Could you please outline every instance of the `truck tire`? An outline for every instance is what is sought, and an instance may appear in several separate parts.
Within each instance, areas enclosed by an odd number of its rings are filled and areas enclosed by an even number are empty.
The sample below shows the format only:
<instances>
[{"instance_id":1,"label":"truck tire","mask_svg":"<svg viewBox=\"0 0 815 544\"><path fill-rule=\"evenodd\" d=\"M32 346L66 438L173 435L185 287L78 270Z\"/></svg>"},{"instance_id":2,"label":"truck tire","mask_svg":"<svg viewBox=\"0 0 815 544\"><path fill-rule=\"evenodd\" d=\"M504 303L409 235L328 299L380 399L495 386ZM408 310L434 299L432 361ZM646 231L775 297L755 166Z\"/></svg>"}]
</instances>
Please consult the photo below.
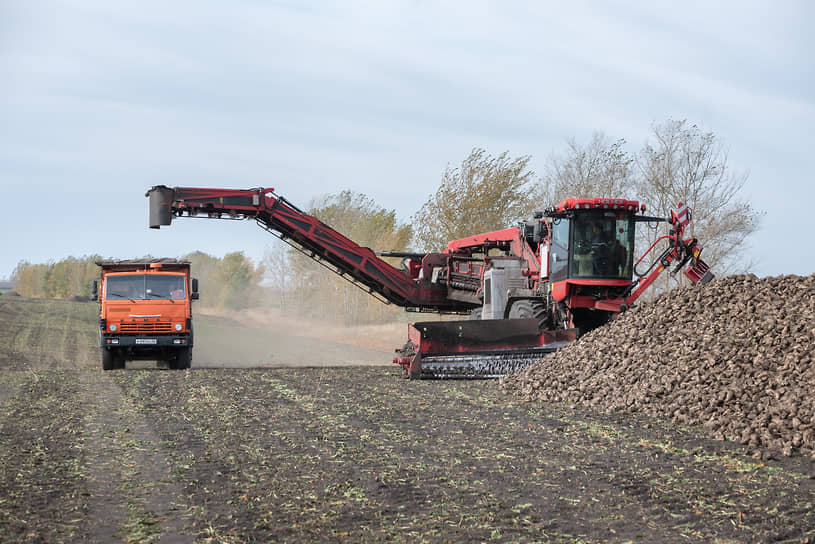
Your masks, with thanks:
<instances>
[{"instance_id":1,"label":"truck tire","mask_svg":"<svg viewBox=\"0 0 815 544\"><path fill-rule=\"evenodd\" d=\"M191 364L192 353L192 349L188 347L184 348L180 348L177 353L175 357L169 361L169 365L171 369L177 369L181 370L190 368Z\"/></svg>"},{"instance_id":2,"label":"truck tire","mask_svg":"<svg viewBox=\"0 0 815 544\"><path fill-rule=\"evenodd\" d=\"M102 368L106 371L114 369L116 361L113 353L110 349L102 348Z\"/></svg>"}]
</instances>

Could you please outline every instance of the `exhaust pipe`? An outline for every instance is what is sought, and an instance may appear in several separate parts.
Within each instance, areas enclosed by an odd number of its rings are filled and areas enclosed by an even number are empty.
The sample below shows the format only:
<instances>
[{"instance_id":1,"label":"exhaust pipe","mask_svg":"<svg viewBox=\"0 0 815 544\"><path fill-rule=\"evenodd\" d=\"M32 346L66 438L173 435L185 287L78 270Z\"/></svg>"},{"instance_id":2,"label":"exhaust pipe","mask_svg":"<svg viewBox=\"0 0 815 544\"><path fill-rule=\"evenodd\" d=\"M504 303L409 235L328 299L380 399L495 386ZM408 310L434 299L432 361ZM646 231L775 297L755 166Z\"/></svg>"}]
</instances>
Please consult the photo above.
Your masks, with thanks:
<instances>
[{"instance_id":1,"label":"exhaust pipe","mask_svg":"<svg viewBox=\"0 0 815 544\"><path fill-rule=\"evenodd\" d=\"M149 200L149 228L159 229L162 226L167 226L171 225L172 219L172 204L174 200L175 190L162 185L152 187L145 195Z\"/></svg>"}]
</instances>

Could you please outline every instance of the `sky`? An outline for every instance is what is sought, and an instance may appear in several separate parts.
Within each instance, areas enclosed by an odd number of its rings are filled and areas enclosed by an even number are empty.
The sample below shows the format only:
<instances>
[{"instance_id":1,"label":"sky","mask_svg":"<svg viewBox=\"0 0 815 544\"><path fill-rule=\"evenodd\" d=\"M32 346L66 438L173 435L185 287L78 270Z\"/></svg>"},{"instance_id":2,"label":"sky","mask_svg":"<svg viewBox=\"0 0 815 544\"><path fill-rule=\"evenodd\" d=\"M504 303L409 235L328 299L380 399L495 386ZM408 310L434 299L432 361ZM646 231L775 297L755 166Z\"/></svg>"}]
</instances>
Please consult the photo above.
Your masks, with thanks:
<instances>
[{"instance_id":1,"label":"sky","mask_svg":"<svg viewBox=\"0 0 815 544\"><path fill-rule=\"evenodd\" d=\"M445 167L458 165L476 146L492 154L532 155L531 168L542 173L549 158L565 151L568 140L587 143L598 130L612 140L625 138L632 153L642 148L654 124L680 118L714 133L727 150L730 169L749 174L741 196L764 214L760 230L750 238L744 255L758 276L815 273L814 242L806 239L815 195L813 136L815 116L815 4L807 1L622 1L388 2L215 1L0 0L0 186L6 207L0 215L0 278L9 277L19 262L39 263L95 254L108 258L178 257L197 249L217 256L240 250L256 261L279 241L252 223L182 219L161 230L149 229L146 191L153 186L270 188L304 209L314 198L348 189L365 195L406 223L438 187Z\"/></svg>"}]
</instances>

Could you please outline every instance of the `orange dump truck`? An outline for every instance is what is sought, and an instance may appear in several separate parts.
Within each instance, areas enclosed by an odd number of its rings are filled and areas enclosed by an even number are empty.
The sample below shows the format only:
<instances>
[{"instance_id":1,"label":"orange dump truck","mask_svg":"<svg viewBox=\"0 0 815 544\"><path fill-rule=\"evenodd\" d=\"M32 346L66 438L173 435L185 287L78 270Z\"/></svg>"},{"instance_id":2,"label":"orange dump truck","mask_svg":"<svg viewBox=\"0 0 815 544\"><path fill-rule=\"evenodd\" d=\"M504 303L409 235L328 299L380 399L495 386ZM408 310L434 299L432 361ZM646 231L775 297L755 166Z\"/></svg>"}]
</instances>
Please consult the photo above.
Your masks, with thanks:
<instances>
[{"instance_id":1,"label":"orange dump truck","mask_svg":"<svg viewBox=\"0 0 815 544\"><path fill-rule=\"evenodd\" d=\"M147 360L166 361L171 369L183 369L191 367L193 340L191 301L198 299L198 280L190 277L190 262L172 259L96 261L101 270L101 280L92 283L92 296L100 301L100 342L103 370L125 368L125 360Z\"/></svg>"}]
</instances>

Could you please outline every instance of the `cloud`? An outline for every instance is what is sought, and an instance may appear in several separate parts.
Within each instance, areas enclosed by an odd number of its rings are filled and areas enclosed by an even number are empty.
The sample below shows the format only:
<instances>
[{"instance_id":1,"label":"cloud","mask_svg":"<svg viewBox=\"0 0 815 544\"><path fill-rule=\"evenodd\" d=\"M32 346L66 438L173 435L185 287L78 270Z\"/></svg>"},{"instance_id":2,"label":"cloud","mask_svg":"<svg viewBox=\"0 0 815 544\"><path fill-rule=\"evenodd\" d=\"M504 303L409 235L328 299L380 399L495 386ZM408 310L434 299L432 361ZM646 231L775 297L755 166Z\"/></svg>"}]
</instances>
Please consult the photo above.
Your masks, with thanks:
<instances>
[{"instance_id":1,"label":"cloud","mask_svg":"<svg viewBox=\"0 0 815 544\"><path fill-rule=\"evenodd\" d=\"M814 11L808 3L645 4L625 1L606 3L378 2L325 3L243 2L225 7L220 2L148 2L125 4L96 0L68 0L60 2L4 4L0 16L0 119L0 182L14 201L28 201L32 186L59 196L60 205L49 203L49 220L71 216L70 235L50 237L48 225L35 225L13 242L0 264L0 276L21 258L92 251L95 243L113 251L130 231L134 251L177 252L179 244L203 243L222 248L235 244L234 230L196 225L181 229L187 238L142 234L143 192L153 184L241 187L270 186L302 206L315 196L348 188L365 194L407 219L436 187L446 164L458 164L474 146L493 153L532 154L536 169L568 139L586 140L596 129L640 147L653 122L682 117L715 132L731 148L731 164L752 171L749 189L768 211L781 206L772 192L812 194L803 173L813 170L807 147L814 114L812 40L806 25ZM118 210L104 221L129 220L111 239L99 235L99 222L87 220L102 207ZM3 220L4 231L31 222L25 210L12 210ZM776 222L768 221L769 236L779 238Z\"/></svg>"}]
</instances>

